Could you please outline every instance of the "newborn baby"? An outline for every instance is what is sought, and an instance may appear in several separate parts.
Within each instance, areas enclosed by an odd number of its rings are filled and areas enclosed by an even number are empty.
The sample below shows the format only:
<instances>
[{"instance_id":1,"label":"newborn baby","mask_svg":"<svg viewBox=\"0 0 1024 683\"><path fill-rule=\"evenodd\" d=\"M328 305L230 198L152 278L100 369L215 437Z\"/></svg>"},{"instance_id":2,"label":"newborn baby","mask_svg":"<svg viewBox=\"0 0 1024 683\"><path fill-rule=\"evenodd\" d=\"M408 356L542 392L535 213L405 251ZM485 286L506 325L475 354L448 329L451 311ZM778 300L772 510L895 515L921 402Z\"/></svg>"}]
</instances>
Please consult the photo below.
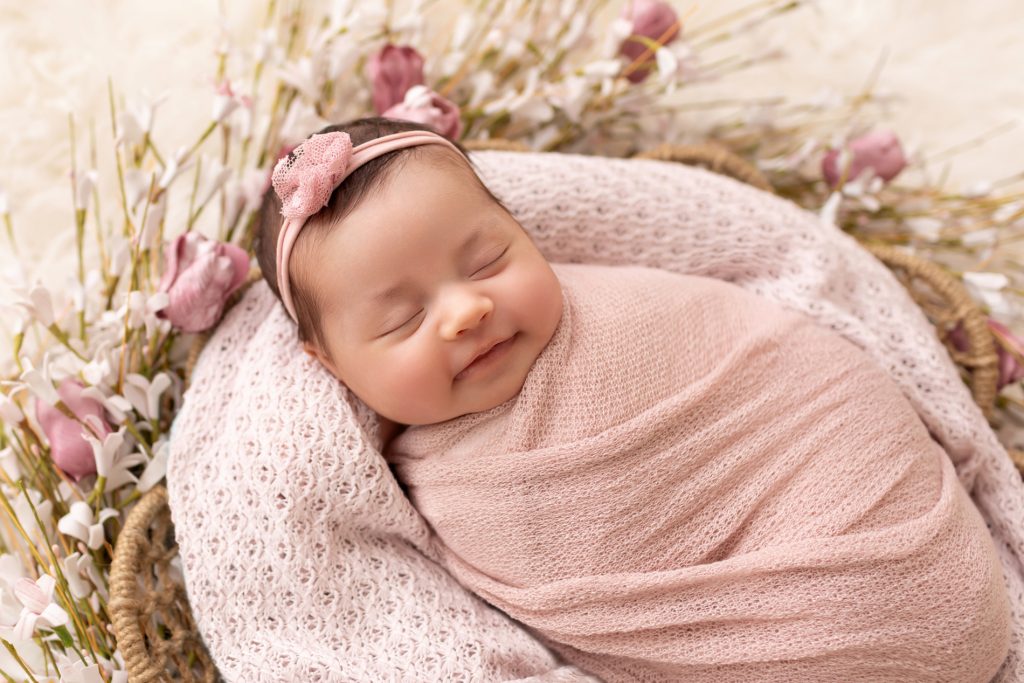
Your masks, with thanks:
<instances>
[{"instance_id":1,"label":"newborn baby","mask_svg":"<svg viewBox=\"0 0 1024 683\"><path fill-rule=\"evenodd\" d=\"M435 556L461 584L515 619L567 661L608 681L750 680L767 681L988 681L1009 648L1009 602L991 537L946 457L888 375L850 341L728 282L643 268L547 263L523 228L477 178L460 148L425 143L349 170L323 172L316 186L337 189L288 218L291 199L283 199L284 228L263 211L259 257L268 282L296 320L304 347L382 418L385 456L413 504L431 526ZM345 127L355 144L422 127L376 120ZM288 236L296 220L306 222L292 255Z\"/></svg>"}]
</instances>

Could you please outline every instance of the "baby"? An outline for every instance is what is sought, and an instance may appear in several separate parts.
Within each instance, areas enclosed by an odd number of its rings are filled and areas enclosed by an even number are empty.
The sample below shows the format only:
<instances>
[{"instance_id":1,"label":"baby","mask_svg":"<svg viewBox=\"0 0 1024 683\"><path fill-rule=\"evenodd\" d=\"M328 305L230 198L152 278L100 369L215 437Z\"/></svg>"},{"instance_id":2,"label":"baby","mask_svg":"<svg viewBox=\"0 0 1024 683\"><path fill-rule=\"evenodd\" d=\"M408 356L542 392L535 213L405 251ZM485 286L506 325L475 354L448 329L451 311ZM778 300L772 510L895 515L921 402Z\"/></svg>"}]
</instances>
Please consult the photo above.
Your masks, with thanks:
<instances>
[{"instance_id":1,"label":"baby","mask_svg":"<svg viewBox=\"0 0 1024 683\"><path fill-rule=\"evenodd\" d=\"M278 164L260 216L258 258L268 283L297 324L301 345L382 418L384 455L413 504L430 525L435 558L465 587L518 621L565 660L607 681L750 680L766 681L907 680L987 681L996 673L1009 648L1009 602L992 538L946 457L888 375L855 345L806 318L723 281L638 267L549 264L520 224L479 179L463 148L414 123L365 119L320 131Z\"/></svg>"}]
</instances>

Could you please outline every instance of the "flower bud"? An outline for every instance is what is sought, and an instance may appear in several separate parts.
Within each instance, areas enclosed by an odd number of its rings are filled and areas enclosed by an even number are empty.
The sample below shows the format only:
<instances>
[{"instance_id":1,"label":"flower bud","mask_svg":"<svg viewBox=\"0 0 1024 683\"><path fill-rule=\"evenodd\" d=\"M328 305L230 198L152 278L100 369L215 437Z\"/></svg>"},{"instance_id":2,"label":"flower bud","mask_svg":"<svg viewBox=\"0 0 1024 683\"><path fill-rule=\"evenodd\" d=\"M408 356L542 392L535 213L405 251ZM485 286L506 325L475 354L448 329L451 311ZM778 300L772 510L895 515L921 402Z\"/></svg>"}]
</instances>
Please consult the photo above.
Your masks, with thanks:
<instances>
[{"instance_id":1,"label":"flower bud","mask_svg":"<svg viewBox=\"0 0 1024 683\"><path fill-rule=\"evenodd\" d=\"M83 477L96 472L95 460L92 446L83 436L83 430L88 429L67 416L55 407L49 405L42 401L35 400L36 417L50 445L51 458L59 468L77 481ZM99 436L102 437L111 432L101 404L93 399L82 395L85 386L72 377L67 377L57 390L61 400L75 416L88 424L94 426L98 425Z\"/></svg>"},{"instance_id":2,"label":"flower bud","mask_svg":"<svg viewBox=\"0 0 1024 683\"><path fill-rule=\"evenodd\" d=\"M421 55L411 46L397 46L388 44L370 58L367 64L367 75L371 82L374 106L378 114L382 114L395 105L401 102L410 87L424 83L423 65L424 61Z\"/></svg>"},{"instance_id":3,"label":"flower bud","mask_svg":"<svg viewBox=\"0 0 1024 683\"><path fill-rule=\"evenodd\" d=\"M157 317L169 320L172 325L185 332L200 332L216 324L220 318L227 299L247 278L250 266L250 257L246 251L235 245L212 241L197 233L191 231L177 237L168 247L168 257L166 267L158 287L158 292L166 292L171 303L156 313Z\"/></svg>"},{"instance_id":4,"label":"flower bud","mask_svg":"<svg viewBox=\"0 0 1024 683\"><path fill-rule=\"evenodd\" d=\"M661 39L662 44L666 45L676 39L679 34L678 17L674 9L666 2L655 0L631 0L622 7L621 18L632 21L631 35L620 46L619 53L629 59L631 64L649 49L643 42L636 40L632 36L641 36L654 41ZM653 49L642 61L639 67L629 73L626 77L633 83L639 83L646 79L650 73L652 64L656 58Z\"/></svg>"},{"instance_id":5,"label":"flower bud","mask_svg":"<svg viewBox=\"0 0 1024 683\"><path fill-rule=\"evenodd\" d=\"M905 168L907 161L898 138L894 132L887 130L878 130L853 139L847 146L848 153L852 155L846 181L850 181L854 179L867 168L872 168L875 174L887 182L891 180ZM822 172L829 186L834 188L838 185L843 169L839 163L840 150L831 149L822 160Z\"/></svg>"},{"instance_id":6,"label":"flower bud","mask_svg":"<svg viewBox=\"0 0 1024 683\"><path fill-rule=\"evenodd\" d=\"M457 105L422 85L412 86L406 93L404 100L385 111L383 117L406 120L430 126L439 134L451 140L456 140L463 129Z\"/></svg>"}]
</instances>

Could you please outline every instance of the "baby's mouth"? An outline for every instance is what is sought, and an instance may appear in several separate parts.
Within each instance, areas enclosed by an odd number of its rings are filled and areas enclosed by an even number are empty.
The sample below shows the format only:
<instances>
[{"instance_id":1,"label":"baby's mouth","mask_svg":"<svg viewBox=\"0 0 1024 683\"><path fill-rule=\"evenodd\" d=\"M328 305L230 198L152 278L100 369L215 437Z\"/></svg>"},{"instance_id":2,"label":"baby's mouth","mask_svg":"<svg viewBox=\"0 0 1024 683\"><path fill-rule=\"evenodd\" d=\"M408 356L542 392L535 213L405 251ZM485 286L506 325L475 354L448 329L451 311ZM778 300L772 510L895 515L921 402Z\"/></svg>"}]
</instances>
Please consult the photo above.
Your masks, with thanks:
<instances>
[{"instance_id":1,"label":"baby's mouth","mask_svg":"<svg viewBox=\"0 0 1024 683\"><path fill-rule=\"evenodd\" d=\"M485 353L477 357L474 361L454 377L456 381L462 380L476 375L485 372L495 366L498 361L506 355L518 336L518 332L509 338L493 346Z\"/></svg>"}]
</instances>

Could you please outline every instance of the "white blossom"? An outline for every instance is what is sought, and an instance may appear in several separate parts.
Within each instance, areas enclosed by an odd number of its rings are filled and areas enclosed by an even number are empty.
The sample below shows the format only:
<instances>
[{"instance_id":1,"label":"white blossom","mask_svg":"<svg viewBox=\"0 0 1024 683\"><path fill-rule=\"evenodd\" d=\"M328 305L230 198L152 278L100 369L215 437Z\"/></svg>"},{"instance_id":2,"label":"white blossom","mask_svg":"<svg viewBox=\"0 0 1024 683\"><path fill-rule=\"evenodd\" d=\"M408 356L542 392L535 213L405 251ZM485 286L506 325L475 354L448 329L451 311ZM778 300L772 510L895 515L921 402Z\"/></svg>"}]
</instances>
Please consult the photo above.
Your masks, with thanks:
<instances>
[{"instance_id":1,"label":"white blossom","mask_svg":"<svg viewBox=\"0 0 1024 683\"><path fill-rule=\"evenodd\" d=\"M140 169L128 169L124 175L124 185L126 202L129 209L135 209L147 195L149 191L154 178L154 173L151 171L144 171Z\"/></svg>"},{"instance_id":2,"label":"white blossom","mask_svg":"<svg viewBox=\"0 0 1024 683\"><path fill-rule=\"evenodd\" d=\"M52 406L56 405L60 398L50 372L49 365L52 351L48 350L44 354L43 365L41 369L35 368L30 358L22 357L22 365L26 368L19 378L22 386L27 387L36 398Z\"/></svg>"},{"instance_id":3,"label":"white blossom","mask_svg":"<svg viewBox=\"0 0 1024 683\"><path fill-rule=\"evenodd\" d=\"M827 225L835 225L837 219L838 209L842 199L842 194L837 191L833 191L820 211L819 217L822 222Z\"/></svg>"},{"instance_id":4,"label":"white blossom","mask_svg":"<svg viewBox=\"0 0 1024 683\"><path fill-rule=\"evenodd\" d=\"M991 182L986 180L983 180L972 183L962 192L962 196L966 198L973 199L981 198L989 196L993 190L993 186Z\"/></svg>"},{"instance_id":5,"label":"white blossom","mask_svg":"<svg viewBox=\"0 0 1024 683\"><path fill-rule=\"evenodd\" d=\"M5 447L0 452L0 466L4 471L7 477L16 482L21 478L22 474L17 459L16 455L11 447Z\"/></svg>"},{"instance_id":6,"label":"white blossom","mask_svg":"<svg viewBox=\"0 0 1024 683\"><path fill-rule=\"evenodd\" d=\"M917 216L905 220L905 224L913 233L931 241L936 241L940 239L943 223L939 220L935 218L927 216Z\"/></svg>"},{"instance_id":7,"label":"white blossom","mask_svg":"<svg viewBox=\"0 0 1024 683\"><path fill-rule=\"evenodd\" d=\"M99 512L98 518L94 519L91 507L87 502L77 501L72 504L69 512L58 521L58 530L64 534L78 539L86 543L87 547L94 550L99 548L103 545L104 537L103 523L110 518L115 518L119 516L119 512L112 508L105 508Z\"/></svg>"},{"instance_id":8,"label":"white blossom","mask_svg":"<svg viewBox=\"0 0 1024 683\"><path fill-rule=\"evenodd\" d=\"M82 390L81 395L95 400L101 403L112 418L112 422L118 424L123 424L127 418L128 411L132 410L132 405L128 400L119 394L113 393L109 396L105 395L101 389L97 386L89 386Z\"/></svg>"},{"instance_id":9,"label":"white blossom","mask_svg":"<svg viewBox=\"0 0 1024 683\"><path fill-rule=\"evenodd\" d=\"M153 447L153 457L148 464L139 478L137 486L138 490L144 493L162 480L166 474L167 465L169 453L169 447L167 439L161 437Z\"/></svg>"},{"instance_id":10,"label":"white blossom","mask_svg":"<svg viewBox=\"0 0 1024 683\"><path fill-rule=\"evenodd\" d=\"M232 90L228 81L225 81L217 87L213 103L211 109L211 119L217 123L221 123L242 104L241 99Z\"/></svg>"},{"instance_id":11,"label":"white blossom","mask_svg":"<svg viewBox=\"0 0 1024 683\"><path fill-rule=\"evenodd\" d=\"M62 608L53 602L53 595L56 583L55 579L47 574L43 574L38 580L34 582L27 578L21 578L14 585L14 594L24 606L14 630L15 636L22 639L31 638L37 626L42 626L51 628L64 625L68 622L68 615Z\"/></svg>"},{"instance_id":12,"label":"white blossom","mask_svg":"<svg viewBox=\"0 0 1024 683\"><path fill-rule=\"evenodd\" d=\"M983 302L995 317L1004 318L1013 318L1016 314L1015 307L1008 301L1002 291L1009 283L1007 276L1001 273L968 271L963 273L963 280L968 290L974 298Z\"/></svg>"},{"instance_id":13,"label":"white blossom","mask_svg":"<svg viewBox=\"0 0 1024 683\"><path fill-rule=\"evenodd\" d=\"M106 478L106 491L112 491L126 484L137 482L136 477L128 471L131 467L146 462L146 456L142 453L137 451L127 454L122 453L125 442L124 435L126 427L122 426L119 430L105 435L102 443L90 433L83 432L83 436L92 446L98 475Z\"/></svg>"},{"instance_id":14,"label":"white blossom","mask_svg":"<svg viewBox=\"0 0 1024 683\"><path fill-rule=\"evenodd\" d=\"M74 208L80 210L87 208L89 199L98 180L98 173L95 169L91 169L81 174L77 179Z\"/></svg>"},{"instance_id":15,"label":"white blossom","mask_svg":"<svg viewBox=\"0 0 1024 683\"><path fill-rule=\"evenodd\" d=\"M168 160L163 173L159 181L158 185L161 189L165 189L185 170L186 170L194 163L192 159L185 161L189 154L189 148L182 146L176 151L175 155Z\"/></svg>"},{"instance_id":16,"label":"white blossom","mask_svg":"<svg viewBox=\"0 0 1024 683\"><path fill-rule=\"evenodd\" d=\"M309 57L303 57L296 63L289 63L277 68L277 74L279 78L293 87L309 102L314 102L319 99L320 91L320 84L314 63Z\"/></svg>"},{"instance_id":17,"label":"white blossom","mask_svg":"<svg viewBox=\"0 0 1024 683\"><path fill-rule=\"evenodd\" d=\"M24 419L24 415L19 406L6 394L0 393L0 418L7 424L12 426L18 424Z\"/></svg>"},{"instance_id":18,"label":"white blossom","mask_svg":"<svg viewBox=\"0 0 1024 683\"><path fill-rule=\"evenodd\" d=\"M26 316L37 321L47 328L56 321L52 296L49 290L38 282L30 289L23 286L14 285L10 288L17 298L12 305L21 309Z\"/></svg>"},{"instance_id":19,"label":"white blossom","mask_svg":"<svg viewBox=\"0 0 1024 683\"><path fill-rule=\"evenodd\" d=\"M171 379L167 373L161 372L156 375L152 382L142 375L135 373L130 373L125 377L124 395L131 403L137 412L147 420L156 419L159 415L159 407L160 397L165 390L172 385Z\"/></svg>"}]
</instances>

